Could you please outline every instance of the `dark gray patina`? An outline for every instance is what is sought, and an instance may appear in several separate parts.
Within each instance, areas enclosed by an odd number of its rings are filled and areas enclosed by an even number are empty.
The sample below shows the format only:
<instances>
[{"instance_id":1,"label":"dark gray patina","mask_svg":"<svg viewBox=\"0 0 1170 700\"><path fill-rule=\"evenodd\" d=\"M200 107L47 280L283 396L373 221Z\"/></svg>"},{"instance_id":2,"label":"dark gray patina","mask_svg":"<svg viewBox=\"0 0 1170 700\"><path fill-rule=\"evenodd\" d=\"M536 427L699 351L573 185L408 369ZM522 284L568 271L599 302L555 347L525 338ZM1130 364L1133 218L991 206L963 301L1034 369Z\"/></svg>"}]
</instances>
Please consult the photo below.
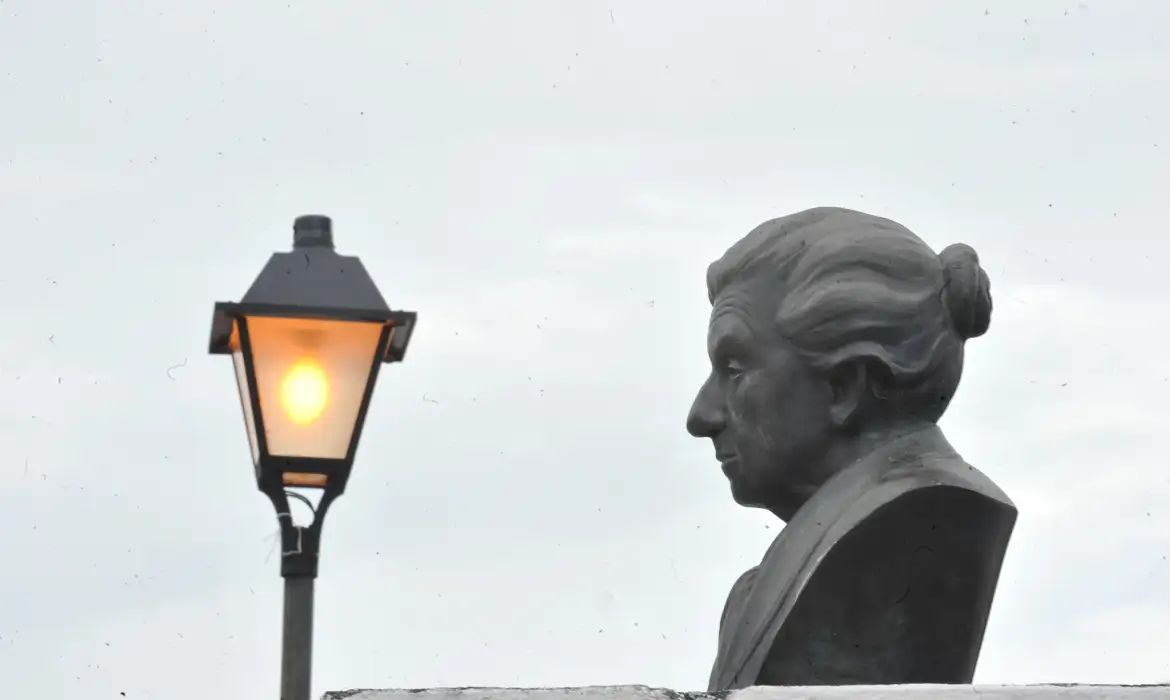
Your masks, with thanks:
<instances>
[{"instance_id":1,"label":"dark gray patina","mask_svg":"<svg viewBox=\"0 0 1170 700\"><path fill-rule=\"evenodd\" d=\"M965 341L987 331L992 307L989 280L972 248L957 243L936 254L917 236L894 221L840 208L817 208L764 223L733 246L707 270L712 312L708 340L712 369L687 418L689 433L711 440L737 503L768 510L787 523L760 563L736 580L725 606L709 691L719 691L757 685L971 683L1005 551L1016 519L1016 509L1004 492L956 453L936 425L960 384Z\"/></svg>"}]
</instances>

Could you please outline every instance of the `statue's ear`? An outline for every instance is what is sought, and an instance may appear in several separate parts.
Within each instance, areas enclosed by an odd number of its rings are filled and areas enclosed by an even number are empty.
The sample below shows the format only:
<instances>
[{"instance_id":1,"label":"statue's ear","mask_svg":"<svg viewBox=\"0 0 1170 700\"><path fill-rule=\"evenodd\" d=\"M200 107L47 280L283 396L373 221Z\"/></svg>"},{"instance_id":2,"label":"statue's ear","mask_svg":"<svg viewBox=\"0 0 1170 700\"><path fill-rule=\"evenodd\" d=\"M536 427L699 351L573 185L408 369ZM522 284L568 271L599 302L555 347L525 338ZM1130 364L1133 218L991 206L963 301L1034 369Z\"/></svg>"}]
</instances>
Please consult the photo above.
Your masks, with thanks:
<instances>
[{"instance_id":1,"label":"statue's ear","mask_svg":"<svg viewBox=\"0 0 1170 700\"><path fill-rule=\"evenodd\" d=\"M860 360L848 360L835 367L830 374L829 380L832 397L830 416L834 426L841 430L848 431L857 427L870 394L869 387L869 373L866 364Z\"/></svg>"}]
</instances>

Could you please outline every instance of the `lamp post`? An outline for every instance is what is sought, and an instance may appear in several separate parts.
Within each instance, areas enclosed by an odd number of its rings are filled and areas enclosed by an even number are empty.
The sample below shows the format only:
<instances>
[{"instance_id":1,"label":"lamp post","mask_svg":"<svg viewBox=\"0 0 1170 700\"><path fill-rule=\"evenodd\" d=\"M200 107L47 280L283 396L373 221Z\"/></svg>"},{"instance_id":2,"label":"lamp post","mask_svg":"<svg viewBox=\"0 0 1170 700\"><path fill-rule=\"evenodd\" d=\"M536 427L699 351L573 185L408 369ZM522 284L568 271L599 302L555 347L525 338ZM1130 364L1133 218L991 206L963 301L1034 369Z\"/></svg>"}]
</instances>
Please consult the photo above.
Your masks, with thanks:
<instances>
[{"instance_id":1,"label":"lamp post","mask_svg":"<svg viewBox=\"0 0 1170 700\"><path fill-rule=\"evenodd\" d=\"M314 581L317 574L321 530L328 507L346 488L380 364L403 361L416 320L416 312L390 310L358 258L338 255L334 250L330 218L315 215L296 218L292 252L274 254L239 303L215 303L209 352L233 358L258 487L273 503L281 529L281 575L285 579L281 700L310 700ZM287 487L322 490L311 524L297 526L290 515L289 496L310 502Z\"/></svg>"}]
</instances>

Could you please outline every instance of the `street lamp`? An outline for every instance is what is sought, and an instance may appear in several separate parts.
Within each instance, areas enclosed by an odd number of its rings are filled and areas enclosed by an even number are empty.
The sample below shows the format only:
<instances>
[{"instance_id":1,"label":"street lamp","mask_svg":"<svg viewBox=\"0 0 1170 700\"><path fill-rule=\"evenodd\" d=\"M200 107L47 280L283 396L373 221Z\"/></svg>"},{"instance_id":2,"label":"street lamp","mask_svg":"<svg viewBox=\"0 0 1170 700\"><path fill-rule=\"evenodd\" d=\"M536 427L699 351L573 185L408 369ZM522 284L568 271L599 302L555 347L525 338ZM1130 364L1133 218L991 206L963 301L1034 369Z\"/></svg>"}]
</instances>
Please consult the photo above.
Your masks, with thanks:
<instances>
[{"instance_id":1,"label":"street lamp","mask_svg":"<svg viewBox=\"0 0 1170 700\"><path fill-rule=\"evenodd\" d=\"M274 254L239 303L215 303L209 353L232 355L259 490L272 501L281 527L281 574L285 581L281 700L308 700L310 694L314 579L317 574L321 527L329 505L345 491L380 364L402 361L416 321L416 312L391 311L358 258L342 256L334 252L331 219L313 214L295 219L293 252ZM289 507L289 496L311 503L288 486L322 490L311 524L305 526L294 524Z\"/></svg>"}]
</instances>

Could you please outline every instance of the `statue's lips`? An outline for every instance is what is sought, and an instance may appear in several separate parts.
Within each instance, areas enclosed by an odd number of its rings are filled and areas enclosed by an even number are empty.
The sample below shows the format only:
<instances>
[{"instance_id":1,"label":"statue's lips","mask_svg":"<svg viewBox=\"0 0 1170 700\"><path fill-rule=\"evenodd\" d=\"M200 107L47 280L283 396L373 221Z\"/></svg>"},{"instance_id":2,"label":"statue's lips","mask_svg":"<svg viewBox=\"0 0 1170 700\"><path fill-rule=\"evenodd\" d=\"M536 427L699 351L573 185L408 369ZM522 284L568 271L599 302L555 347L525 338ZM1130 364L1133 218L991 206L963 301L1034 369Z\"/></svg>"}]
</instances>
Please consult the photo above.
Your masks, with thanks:
<instances>
[{"instance_id":1,"label":"statue's lips","mask_svg":"<svg viewBox=\"0 0 1170 700\"><path fill-rule=\"evenodd\" d=\"M731 470L733 470L738 463L738 457L731 455L720 457L717 454L717 458L721 465L722 471L726 474L730 474Z\"/></svg>"}]
</instances>

